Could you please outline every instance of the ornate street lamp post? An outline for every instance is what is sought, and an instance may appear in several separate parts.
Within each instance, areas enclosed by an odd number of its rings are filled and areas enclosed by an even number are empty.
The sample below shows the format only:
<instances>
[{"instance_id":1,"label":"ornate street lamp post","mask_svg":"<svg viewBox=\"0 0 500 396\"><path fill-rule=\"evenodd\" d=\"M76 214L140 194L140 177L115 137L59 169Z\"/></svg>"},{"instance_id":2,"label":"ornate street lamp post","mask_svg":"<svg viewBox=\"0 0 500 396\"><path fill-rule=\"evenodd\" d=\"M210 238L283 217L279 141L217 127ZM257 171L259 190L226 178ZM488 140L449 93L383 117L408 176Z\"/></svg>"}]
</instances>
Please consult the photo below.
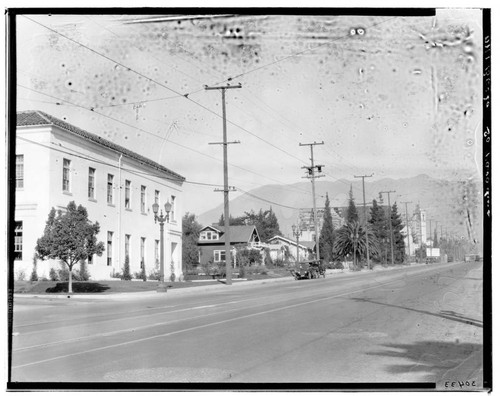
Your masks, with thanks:
<instances>
[{"instance_id":1,"label":"ornate street lamp post","mask_svg":"<svg viewBox=\"0 0 500 396\"><path fill-rule=\"evenodd\" d=\"M298 225L292 225L293 235L295 238L296 236L296 262L298 265L299 261L299 238L302 234L302 229L301 231Z\"/></svg>"},{"instance_id":2,"label":"ornate street lamp post","mask_svg":"<svg viewBox=\"0 0 500 396\"><path fill-rule=\"evenodd\" d=\"M157 288L157 292L167 292L167 286L164 280L165 275L164 268L164 225L165 221L168 225L169 219L169 213L172 207L171 203L167 201L164 206L165 210L165 216L160 208L160 214L158 214L159 206L156 202L152 205L154 216L155 223L158 221L160 225L160 278L159 283Z\"/></svg>"}]
</instances>

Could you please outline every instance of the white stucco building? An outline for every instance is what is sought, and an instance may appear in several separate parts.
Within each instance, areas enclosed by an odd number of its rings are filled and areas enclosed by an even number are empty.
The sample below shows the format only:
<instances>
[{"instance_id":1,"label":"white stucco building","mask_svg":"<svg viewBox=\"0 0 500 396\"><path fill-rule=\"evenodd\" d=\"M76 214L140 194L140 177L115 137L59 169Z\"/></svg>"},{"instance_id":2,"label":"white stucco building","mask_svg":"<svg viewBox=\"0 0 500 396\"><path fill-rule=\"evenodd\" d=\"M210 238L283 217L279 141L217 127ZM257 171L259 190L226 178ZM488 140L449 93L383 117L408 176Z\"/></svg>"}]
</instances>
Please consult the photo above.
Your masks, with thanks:
<instances>
[{"instance_id":1,"label":"white stucco building","mask_svg":"<svg viewBox=\"0 0 500 396\"><path fill-rule=\"evenodd\" d=\"M432 242L429 244L427 240L426 213L425 211L421 209L418 204L411 218L407 220L409 221L410 242L410 254L415 256L415 251L423 246L432 246ZM403 230L405 237L405 243L406 249L408 249L407 245L408 239L406 235L407 233L407 226Z\"/></svg>"},{"instance_id":2,"label":"white stucco building","mask_svg":"<svg viewBox=\"0 0 500 396\"><path fill-rule=\"evenodd\" d=\"M287 256L286 251L287 249L290 260L295 261L297 260L297 247L298 249L298 261L304 261L308 259L309 255L312 251L314 244L310 242L306 241L301 241L297 244L296 239L295 241L291 239L281 236L275 236L270 239L266 245L267 248L269 248L270 256L273 261L278 260L286 261L285 260Z\"/></svg>"},{"instance_id":3,"label":"white stucco building","mask_svg":"<svg viewBox=\"0 0 500 396\"><path fill-rule=\"evenodd\" d=\"M110 279L115 272L121 272L127 255L130 259L130 272L141 272L141 266L145 265L147 274L158 268L160 247L160 226L154 222L152 204L157 201L161 209L168 200L172 205L169 224L165 224L165 280L169 279L173 270L176 280L182 278L182 186L185 179L180 175L153 161L89 132L40 111L26 111L17 113L16 156L16 178L14 272L15 277L23 270L28 279L33 267L34 248L38 238L42 236L49 212L51 208L64 210L70 201L85 207L92 222L98 221L100 225L98 240L105 244L105 251L101 257L93 256L87 266L93 280ZM38 261L37 270L39 276L48 276L51 267L59 269L61 264L53 261Z\"/></svg>"}]
</instances>

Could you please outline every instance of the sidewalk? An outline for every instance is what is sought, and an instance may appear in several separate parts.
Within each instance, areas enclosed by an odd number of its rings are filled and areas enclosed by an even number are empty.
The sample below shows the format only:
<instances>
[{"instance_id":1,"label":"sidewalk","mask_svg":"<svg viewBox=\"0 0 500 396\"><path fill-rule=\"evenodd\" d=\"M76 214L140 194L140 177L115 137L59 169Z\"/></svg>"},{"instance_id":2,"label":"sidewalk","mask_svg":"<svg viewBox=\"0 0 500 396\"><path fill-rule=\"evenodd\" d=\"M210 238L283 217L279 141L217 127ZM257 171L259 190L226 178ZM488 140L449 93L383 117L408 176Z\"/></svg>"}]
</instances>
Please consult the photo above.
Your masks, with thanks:
<instances>
[{"instance_id":1,"label":"sidewalk","mask_svg":"<svg viewBox=\"0 0 500 396\"><path fill-rule=\"evenodd\" d=\"M224 283L224 279L218 284L178 288L169 288L166 293L159 293L155 290L138 292L120 293L96 294L85 293L77 294L60 293L56 294L29 294L17 293L13 294L14 300L19 298L26 299L56 299L89 300L121 300L143 298L148 298L156 296L160 297L172 294L178 295L199 292L206 292L219 291L225 288L232 287L250 287L263 284L290 281L294 281L293 277L290 276L286 277L247 281L233 279L232 285L228 286Z\"/></svg>"},{"instance_id":2,"label":"sidewalk","mask_svg":"<svg viewBox=\"0 0 500 396\"><path fill-rule=\"evenodd\" d=\"M253 287L264 284L290 282L298 282L291 276L248 281L233 279L231 287L225 284L223 278L219 284L178 288L169 288L166 293L159 293L155 290L139 292L101 294L69 294L65 293L59 294L28 294L16 293L13 295L14 299L59 299L86 300L121 300L157 297L162 298L163 296L172 294L179 295L200 292L216 292L228 288ZM413 264L390 267L375 266L372 270L364 269L357 271L330 269L326 269L326 277L345 277L358 276L380 271L394 271L426 265L425 263ZM314 282L314 280L302 280L301 282Z\"/></svg>"}]
</instances>

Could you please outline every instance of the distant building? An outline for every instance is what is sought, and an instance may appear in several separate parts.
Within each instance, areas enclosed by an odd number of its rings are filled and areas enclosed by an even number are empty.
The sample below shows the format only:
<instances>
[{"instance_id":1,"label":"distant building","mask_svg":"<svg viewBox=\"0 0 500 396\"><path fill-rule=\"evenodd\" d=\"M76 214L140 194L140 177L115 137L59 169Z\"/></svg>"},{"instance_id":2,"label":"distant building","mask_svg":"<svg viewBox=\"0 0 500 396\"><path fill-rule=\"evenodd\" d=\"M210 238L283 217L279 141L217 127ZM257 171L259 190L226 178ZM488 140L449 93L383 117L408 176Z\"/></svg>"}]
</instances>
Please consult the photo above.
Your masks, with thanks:
<instances>
[{"instance_id":1,"label":"distant building","mask_svg":"<svg viewBox=\"0 0 500 396\"><path fill-rule=\"evenodd\" d=\"M284 262L288 256L291 261L296 261L297 257L297 247L298 245L299 252L298 256L299 261L303 261L308 259L314 245L314 243L308 242L299 241L297 246L297 241L281 236L274 236L267 242L266 246L269 250L270 256L273 261L279 260Z\"/></svg>"},{"instance_id":2,"label":"distant building","mask_svg":"<svg viewBox=\"0 0 500 396\"><path fill-rule=\"evenodd\" d=\"M64 211L70 200L85 207L92 222L98 221L101 227L97 239L105 244L106 250L101 257L89 257L87 267L92 279L110 279L114 273L121 272L127 255L129 256L131 273L139 272L144 265L148 274L158 268L160 237L159 225L155 223L151 207L154 202L158 202L161 208L168 200L172 205L169 224L165 224L165 278L169 280L172 270L178 280L182 275L182 188L184 177L149 159L41 111L26 111L17 113L16 158L15 246L14 272L18 277L23 271L28 279L33 267L33 257L37 240L42 236L49 212L53 208ZM38 261L37 271L39 276L48 277L50 268L60 269L60 263L53 261Z\"/></svg>"},{"instance_id":3,"label":"distant building","mask_svg":"<svg viewBox=\"0 0 500 396\"><path fill-rule=\"evenodd\" d=\"M210 262L217 263L225 262L226 258L225 246L226 236L223 227L212 225L204 227L201 231L198 242L199 252L199 264L204 265ZM234 263L236 256L237 247L243 247L249 249L255 249L261 251L262 247L259 235L255 226L251 225L242 225L240 226L230 226L229 230L230 236L230 240L231 254L233 262L233 267L235 267Z\"/></svg>"},{"instance_id":4,"label":"distant building","mask_svg":"<svg viewBox=\"0 0 500 396\"><path fill-rule=\"evenodd\" d=\"M427 220L425 211L421 209L419 205L417 205L412 216L409 220L410 238L410 254L415 256L415 251L420 248L424 246L428 246L426 224ZM407 243L407 237L404 242ZM405 234L406 232L406 226L405 228ZM429 245L432 246L432 243Z\"/></svg>"},{"instance_id":5,"label":"distant building","mask_svg":"<svg viewBox=\"0 0 500 396\"><path fill-rule=\"evenodd\" d=\"M301 208L299 212L299 227L302 232L301 239L303 241L315 242L315 237L314 214L313 208ZM339 229L344 223L344 221L335 208L331 208L332 218L334 229ZM321 233L322 226L323 226L324 208L317 208L318 233Z\"/></svg>"}]
</instances>

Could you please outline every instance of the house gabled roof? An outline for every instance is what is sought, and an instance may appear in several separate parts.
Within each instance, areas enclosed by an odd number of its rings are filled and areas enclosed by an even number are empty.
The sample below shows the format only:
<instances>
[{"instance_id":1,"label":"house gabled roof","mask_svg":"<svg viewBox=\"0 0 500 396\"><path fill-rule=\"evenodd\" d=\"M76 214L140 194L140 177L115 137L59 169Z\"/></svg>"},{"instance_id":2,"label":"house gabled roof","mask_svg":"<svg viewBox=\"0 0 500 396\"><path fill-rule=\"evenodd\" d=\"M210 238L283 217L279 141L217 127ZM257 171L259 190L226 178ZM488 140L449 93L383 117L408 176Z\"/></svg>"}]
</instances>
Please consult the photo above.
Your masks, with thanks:
<instances>
[{"instance_id":1,"label":"house gabled roof","mask_svg":"<svg viewBox=\"0 0 500 396\"><path fill-rule=\"evenodd\" d=\"M293 240L282 236L276 235L268 240L268 243L270 243L275 240L281 240L295 246L297 246L297 242ZM299 247L306 249L311 248L307 245L305 244L308 242L299 241Z\"/></svg>"},{"instance_id":2,"label":"house gabled roof","mask_svg":"<svg viewBox=\"0 0 500 396\"><path fill-rule=\"evenodd\" d=\"M260 239L256 227L253 225L241 225L236 226L229 226L230 238L230 243L234 244L239 243L246 243L250 242L253 234L255 232L260 241ZM199 243L204 244L225 243L224 227L218 226L207 226L202 229L202 231L208 228L218 231L220 236L218 240L200 240Z\"/></svg>"},{"instance_id":3,"label":"house gabled roof","mask_svg":"<svg viewBox=\"0 0 500 396\"><path fill-rule=\"evenodd\" d=\"M163 172L171 176L177 180L182 182L186 179L184 177L157 163L147 158L99 136L84 130L57 118L44 112L36 110L17 112L17 126L56 126L72 134L107 148L118 152L129 158L133 159L156 170Z\"/></svg>"},{"instance_id":4,"label":"house gabled roof","mask_svg":"<svg viewBox=\"0 0 500 396\"><path fill-rule=\"evenodd\" d=\"M209 225L204 227L200 230L200 233L207 230L208 229L210 229L219 233L219 235L222 231L220 229L213 225Z\"/></svg>"}]
</instances>

